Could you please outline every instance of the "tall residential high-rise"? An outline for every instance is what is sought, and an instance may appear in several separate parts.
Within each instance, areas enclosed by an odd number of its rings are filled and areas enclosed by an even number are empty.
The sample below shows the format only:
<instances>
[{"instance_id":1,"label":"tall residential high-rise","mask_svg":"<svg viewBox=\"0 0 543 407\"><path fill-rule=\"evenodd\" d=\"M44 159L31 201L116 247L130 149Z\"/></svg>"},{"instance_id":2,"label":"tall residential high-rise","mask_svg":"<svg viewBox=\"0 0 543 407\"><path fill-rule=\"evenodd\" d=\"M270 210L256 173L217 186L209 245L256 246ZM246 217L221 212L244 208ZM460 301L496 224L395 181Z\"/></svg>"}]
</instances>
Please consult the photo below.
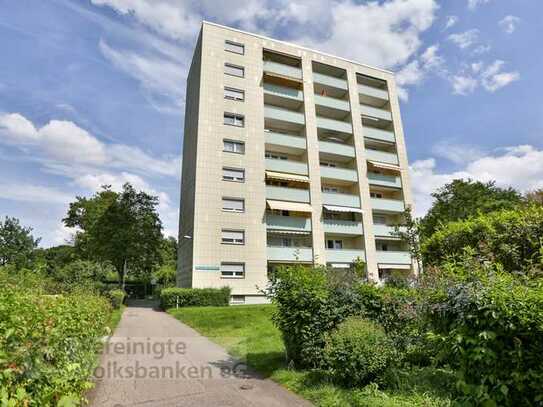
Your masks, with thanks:
<instances>
[{"instance_id":1,"label":"tall residential high-rise","mask_svg":"<svg viewBox=\"0 0 543 407\"><path fill-rule=\"evenodd\" d=\"M268 274L276 265L296 263L317 263L340 269L350 267L358 258L365 261L369 280L380 281L392 272L417 273L416 267L405 244L395 237L393 225L401 223L404 210L411 203L407 158L396 88L393 73L295 45L203 21L187 81L179 239L180 245L177 281L181 287L232 287L232 303L255 303L265 301L261 291L267 286Z\"/></svg>"}]
</instances>

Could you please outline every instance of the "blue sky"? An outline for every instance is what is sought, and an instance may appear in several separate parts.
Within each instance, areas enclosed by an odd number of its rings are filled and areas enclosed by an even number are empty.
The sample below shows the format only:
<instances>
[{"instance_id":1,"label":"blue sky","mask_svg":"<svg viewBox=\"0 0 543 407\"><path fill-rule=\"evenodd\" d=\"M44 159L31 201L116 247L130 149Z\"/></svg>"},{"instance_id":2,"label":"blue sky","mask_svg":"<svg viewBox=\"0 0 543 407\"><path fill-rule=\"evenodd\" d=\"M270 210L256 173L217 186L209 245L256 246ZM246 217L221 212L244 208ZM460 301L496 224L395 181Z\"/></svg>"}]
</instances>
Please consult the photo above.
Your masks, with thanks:
<instances>
[{"instance_id":1,"label":"blue sky","mask_svg":"<svg viewBox=\"0 0 543 407\"><path fill-rule=\"evenodd\" d=\"M227 2L180 0L0 0L0 173L0 215L18 216L24 224L34 227L44 246L62 243L72 233L60 223L69 203L77 195L89 195L104 183L118 188L126 181L161 197L160 210L166 233L176 235L183 128L185 80L195 40L202 18L300 44L396 71L402 95L402 115L410 163L417 213L422 215L431 203L430 191L457 177L490 180L525 191L543 187L543 106L539 76L543 69L543 53L541 49L543 3L537 0L393 0L379 1L325 0L232 0Z\"/></svg>"}]
</instances>

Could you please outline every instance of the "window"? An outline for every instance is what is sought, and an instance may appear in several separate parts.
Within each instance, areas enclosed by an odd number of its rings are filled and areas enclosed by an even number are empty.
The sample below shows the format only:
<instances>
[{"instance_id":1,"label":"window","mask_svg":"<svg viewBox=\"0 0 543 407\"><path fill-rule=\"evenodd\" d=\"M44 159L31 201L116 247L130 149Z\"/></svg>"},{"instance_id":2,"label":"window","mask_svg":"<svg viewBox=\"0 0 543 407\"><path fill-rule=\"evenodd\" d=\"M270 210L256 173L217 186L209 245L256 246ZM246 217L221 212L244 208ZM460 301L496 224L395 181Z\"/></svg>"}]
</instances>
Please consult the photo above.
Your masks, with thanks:
<instances>
[{"instance_id":1,"label":"window","mask_svg":"<svg viewBox=\"0 0 543 407\"><path fill-rule=\"evenodd\" d=\"M245 178L245 171L244 169L240 169L230 168L223 167L223 180L228 181L240 182L244 182Z\"/></svg>"},{"instance_id":2,"label":"window","mask_svg":"<svg viewBox=\"0 0 543 407\"><path fill-rule=\"evenodd\" d=\"M223 211L238 212L244 212L244 199L232 198L223 198L222 201L222 207Z\"/></svg>"},{"instance_id":3,"label":"window","mask_svg":"<svg viewBox=\"0 0 543 407\"><path fill-rule=\"evenodd\" d=\"M378 243L377 246L377 250L384 251L388 251L388 244L384 243Z\"/></svg>"},{"instance_id":4,"label":"window","mask_svg":"<svg viewBox=\"0 0 543 407\"><path fill-rule=\"evenodd\" d=\"M245 278L245 263L227 263L223 262L221 265L221 278Z\"/></svg>"},{"instance_id":5,"label":"window","mask_svg":"<svg viewBox=\"0 0 543 407\"><path fill-rule=\"evenodd\" d=\"M224 70L225 74L243 78L244 76L244 67L239 66L227 63L225 63Z\"/></svg>"},{"instance_id":6,"label":"window","mask_svg":"<svg viewBox=\"0 0 543 407\"><path fill-rule=\"evenodd\" d=\"M284 181L268 180L266 180L266 185L276 186L283 187L288 187L288 182Z\"/></svg>"},{"instance_id":7,"label":"window","mask_svg":"<svg viewBox=\"0 0 543 407\"><path fill-rule=\"evenodd\" d=\"M334 163L324 161L320 161L320 166L329 167L335 168L336 166L336 164Z\"/></svg>"},{"instance_id":8,"label":"window","mask_svg":"<svg viewBox=\"0 0 543 407\"><path fill-rule=\"evenodd\" d=\"M322 186L321 190L323 191L321 192L335 193L339 193L340 191L340 189L338 187Z\"/></svg>"},{"instance_id":9,"label":"window","mask_svg":"<svg viewBox=\"0 0 543 407\"><path fill-rule=\"evenodd\" d=\"M226 40L225 43L225 51L227 51L243 55L244 53L244 45L240 43L238 43L231 41Z\"/></svg>"},{"instance_id":10,"label":"window","mask_svg":"<svg viewBox=\"0 0 543 407\"><path fill-rule=\"evenodd\" d=\"M380 199L384 197L383 196L382 193L372 192L370 192L370 197L372 198L376 198Z\"/></svg>"},{"instance_id":11,"label":"window","mask_svg":"<svg viewBox=\"0 0 543 407\"><path fill-rule=\"evenodd\" d=\"M229 113L224 112L224 124L226 125L230 125L238 127L244 127L244 116L239 114Z\"/></svg>"},{"instance_id":12,"label":"window","mask_svg":"<svg viewBox=\"0 0 543 407\"><path fill-rule=\"evenodd\" d=\"M343 248L341 240L327 240L327 248L330 249L341 249Z\"/></svg>"},{"instance_id":13,"label":"window","mask_svg":"<svg viewBox=\"0 0 543 407\"><path fill-rule=\"evenodd\" d=\"M376 224L382 225L386 225L386 217L381 215L373 215L373 223Z\"/></svg>"},{"instance_id":14,"label":"window","mask_svg":"<svg viewBox=\"0 0 543 407\"><path fill-rule=\"evenodd\" d=\"M236 153L240 154L244 154L245 150L245 144L244 142L228 140L223 140L223 151L228 152Z\"/></svg>"},{"instance_id":15,"label":"window","mask_svg":"<svg viewBox=\"0 0 543 407\"><path fill-rule=\"evenodd\" d=\"M244 101L244 91L238 89L226 87L224 89L224 98L229 100Z\"/></svg>"},{"instance_id":16,"label":"window","mask_svg":"<svg viewBox=\"0 0 543 407\"><path fill-rule=\"evenodd\" d=\"M227 244L244 245L244 231L236 230L222 230L222 243Z\"/></svg>"},{"instance_id":17,"label":"window","mask_svg":"<svg viewBox=\"0 0 543 407\"><path fill-rule=\"evenodd\" d=\"M231 298L231 304L245 304L245 296L243 295L232 295Z\"/></svg>"},{"instance_id":18,"label":"window","mask_svg":"<svg viewBox=\"0 0 543 407\"><path fill-rule=\"evenodd\" d=\"M265 153L265 158L274 159L284 160L288 160L288 156L282 154L274 153L267 151Z\"/></svg>"}]
</instances>

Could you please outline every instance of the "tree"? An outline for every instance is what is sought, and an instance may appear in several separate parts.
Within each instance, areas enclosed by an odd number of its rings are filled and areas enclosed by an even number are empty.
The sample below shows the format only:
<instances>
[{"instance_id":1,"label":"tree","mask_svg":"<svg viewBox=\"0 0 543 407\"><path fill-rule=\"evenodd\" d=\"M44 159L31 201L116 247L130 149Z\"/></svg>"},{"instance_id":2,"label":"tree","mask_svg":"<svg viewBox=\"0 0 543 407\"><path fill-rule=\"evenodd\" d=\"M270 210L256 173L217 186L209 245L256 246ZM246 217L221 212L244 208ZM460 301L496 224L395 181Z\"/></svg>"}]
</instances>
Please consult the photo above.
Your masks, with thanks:
<instances>
[{"instance_id":1,"label":"tree","mask_svg":"<svg viewBox=\"0 0 543 407\"><path fill-rule=\"evenodd\" d=\"M31 233L33 228L21 226L18 219L9 217L5 217L4 221L0 221L0 267L9 264L19 268L28 266L32 261L34 257L34 252L39 243L40 238L34 238Z\"/></svg>"},{"instance_id":2,"label":"tree","mask_svg":"<svg viewBox=\"0 0 543 407\"><path fill-rule=\"evenodd\" d=\"M156 278L157 282L164 287L174 287L176 282L176 275L177 253L178 246L177 241L174 237L162 238L161 251L161 263L158 269L153 273L153 277Z\"/></svg>"},{"instance_id":3,"label":"tree","mask_svg":"<svg viewBox=\"0 0 543 407\"><path fill-rule=\"evenodd\" d=\"M534 203L538 204L543 205L543 188L541 188L536 190L528 192L525 197L529 204L530 203Z\"/></svg>"},{"instance_id":4,"label":"tree","mask_svg":"<svg viewBox=\"0 0 543 407\"><path fill-rule=\"evenodd\" d=\"M394 226L394 234L408 245L411 256L417 261L417 268L421 273L422 269L422 257L420 241L421 229L421 225L420 220L413 217L411 207L407 207L403 215L403 224Z\"/></svg>"},{"instance_id":5,"label":"tree","mask_svg":"<svg viewBox=\"0 0 543 407\"><path fill-rule=\"evenodd\" d=\"M454 221L467 219L482 213L488 213L499 210L506 209L513 209L523 202L522 196L515 190L511 188L503 189L495 186L495 182L482 183L478 181L457 179L439 189L431 195L436 200L427 214L421 221L421 237L423 240L429 237L442 226Z\"/></svg>"},{"instance_id":6,"label":"tree","mask_svg":"<svg viewBox=\"0 0 543 407\"><path fill-rule=\"evenodd\" d=\"M76 227L80 230L75 235L75 244L84 258L101 262L110 262L116 269L119 281L119 285L123 290L127 273L134 275L149 275L161 260L162 234L162 225L156 208L158 204L158 197L152 196L142 191L138 192L127 182L120 193L112 191L111 186L103 186L101 190L90 198L77 197L76 201L70 204L67 216L63 221L67 227Z\"/></svg>"}]
</instances>

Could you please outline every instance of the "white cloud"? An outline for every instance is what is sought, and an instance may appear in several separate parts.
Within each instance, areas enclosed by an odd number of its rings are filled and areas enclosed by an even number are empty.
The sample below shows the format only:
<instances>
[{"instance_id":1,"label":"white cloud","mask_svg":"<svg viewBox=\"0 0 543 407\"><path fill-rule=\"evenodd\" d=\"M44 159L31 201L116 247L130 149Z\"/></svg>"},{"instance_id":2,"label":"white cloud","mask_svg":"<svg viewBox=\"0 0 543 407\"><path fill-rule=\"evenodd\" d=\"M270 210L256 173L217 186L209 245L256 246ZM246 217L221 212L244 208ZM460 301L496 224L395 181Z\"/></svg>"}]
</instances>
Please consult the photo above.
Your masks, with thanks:
<instances>
[{"instance_id":1,"label":"white cloud","mask_svg":"<svg viewBox=\"0 0 543 407\"><path fill-rule=\"evenodd\" d=\"M517 72L500 72L505 62L497 59L494 63L487 67L485 71L482 73L481 78L482 78L481 82L484 88L490 92L494 92L501 88L506 86L511 83L520 79L520 74Z\"/></svg>"},{"instance_id":2,"label":"white cloud","mask_svg":"<svg viewBox=\"0 0 543 407\"><path fill-rule=\"evenodd\" d=\"M516 71L506 72L501 71L506 62L499 60L495 60L491 65L486 65L480 61L467 66L467 71L465 68L449 79L453 87L453 93L459 95L467 95L471 93L481 86L487 91L492 93L520 79L520 73Z\"/></svg>"},{"instance_id":3,"label":"white cloud","mask_svg":"<svg viewBox=\"0 0 543 407\"><path fill-rule=\"evenodd\" d=\"M520 18L512 15L508 15L505 17L498 23L500 27L504 32L508 34L512 34L516 29L517 26L520 22Z\"/></svg>"},{"instance_id":4,"label":"white cloud","mask_svg":"<svg viewBox=\"0 0 543 407\"><path fill-rule=\"evenodd\" d=\"M452 34L448 36L449 41L450 41L457 45L459 48L464 49L468 48L475 44L478 40L480 33L478 29L472 29L464 32Z\"/></svg>"},{"instance_id":5,"label":"white cloud","mask_svg":"<svg viewBox=\"0 0 543 407\"><path fill-rule=\"evenodd\" d=\"M444 31L449 29L456 25L458 23L459 19L457 16L452 15L446 17L446 23L444 29Z\"/></svg>"},{"instance_id":6,"label":"white cloud","mask_svg":"<svg viewBox=\"0 0 543 407\"><path fill-rule=\"evenodd\" d=\"M543 150L527 145L510 147L497 151L493 154L479 157L470 162L466 162L462 168L457 171L446 173L441 173L436 170L436 162L433 158L416 161L410 166L411 180L414 195L416 216L423 216L431 206L432 198L430 194L438 188L455 179L461 178L465 179L469 178L483 182L494 181L501 187L512 187L522 192L537 189L543 187Z\"/></svg>"},{"instance_id":7,"label":"white cloud","mask_svg":"<svg viewBox=\"0 0 543 407\"><path fill-rule=\"evenodd\" d=\"M453 93L459 95L466 95L472 93L476 89L478 85L478 80L470 76L456 75L451 78L453 89Z\"/></svg>"},{"instance_id":8,"label":"white cloud","mask_svg":"<svg viewBox=\"0 0 543 407\"><path fill-rule=\"evenodd\" d=\"M472 54L475 55L479 55L484 54L488 52L492 49L490 45L485 44L481 44L473 49Z\"/></svg>"},{"instance_id":9,"label":"white cloud","mask_svg":"<svg viewBox=\"0 0 543 407\"><path fill-rule=\"evenodd\" d=\"M20 183L8 183L0 182L0 198L8 200L24 202L37 202L55 204L65 204L69 202L73 199L73 195L66 193L55 188L40 185Z\"/></svg>"},{"instance_id":10,"label":"white cloud","mask_svg":"<svg viewBox=\"0 0 543 407\"><path fill-rule=\"evenodd\" d=\"M486 4L490 2L490 0L468 0L468 7L470 10L474 10L476 8L480 5Z\"/></svg>"},{"instance_id":11,"label":"white cloud","mask_svg":"<svg viewBox=\"0 0 543 407\"><path fill-rule=\"evenodd\" d=\"M0 135L5 142L11 142L23 144L30 143L34 143L39 137L37 130L31 122L23 116L17 113L11 113L9 114L0 114Z\"/></svg>"},{"instance_id":12,"label":"white cloud","mask_svg":"<svg viewBox=\"0 0 543 407\"><path fill-rule=\"evenodd\" d=\"M467 145L461 145L457 144L447 141L436 144L432 149L433 153L450 161L456 164L465 164L476 160L483 156L483 154L480 149L475 146Z\"/></svg>"}]
</instances>

